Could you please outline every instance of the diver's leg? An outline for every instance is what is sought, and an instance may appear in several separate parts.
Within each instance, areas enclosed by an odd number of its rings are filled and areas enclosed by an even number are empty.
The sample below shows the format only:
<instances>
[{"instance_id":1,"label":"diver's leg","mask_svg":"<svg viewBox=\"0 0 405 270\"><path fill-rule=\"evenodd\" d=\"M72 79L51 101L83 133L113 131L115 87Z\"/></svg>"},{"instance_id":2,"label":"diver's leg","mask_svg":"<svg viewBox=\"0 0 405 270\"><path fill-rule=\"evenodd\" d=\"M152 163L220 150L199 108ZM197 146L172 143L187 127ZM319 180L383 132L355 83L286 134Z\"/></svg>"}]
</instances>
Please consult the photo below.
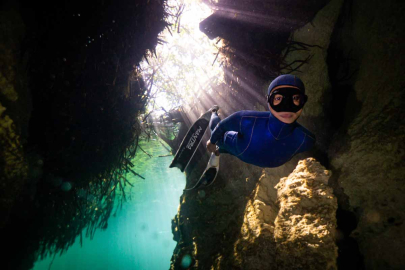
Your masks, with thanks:
<instances>
[{"instance_id":1,"label":"diver's leg","mask_svg":"<svg viewBox=\"0 0 405 270\"><path fill-rule=\"evenodd\" d=\"M217 113L219 109L219 107L215 105L213 111L212 109L212 113L210 121L209 126L211 132L211 134L217 125L221 120ZM218 156L220 155L219 147L217 145L217 150L215 151L215 155Z\"/></svg>"},{"instance_id":2,"label":"diver's leg","mask_svg":"<svg viewBox=\"0 0 405 270\"><path fill-rule=\"evenodd\" d=\"M218 145L216 145L216 151L211 153L207 166L205 170L197 183L193 189L196 188L201 187L208 186L212 184L216 178L219 169L219 165L220 153ZM211 110L212 114L211 113L211 118L209 123L209 127L212 135L213 131L217 125L221 120L218 115L218 111L219 107L215 105L214 106ZM210 143L210 147L215 146L211 144ZM210 149L211 152L214 149ZM207 147L208 149L208 145L207 143Z\"/></svg>"},{"instance_id":3,"label":"diver's leg","mask_svg":"<svg viewBox=\"0 0 405 270\"><path fill-rule=\"evenodd\" d=\"M217 113L217 111L213 112L212 112L211 118L210 121L209 126L211 133L214 130L217 125L221 120Z\"/></svg>"}]
</instances>

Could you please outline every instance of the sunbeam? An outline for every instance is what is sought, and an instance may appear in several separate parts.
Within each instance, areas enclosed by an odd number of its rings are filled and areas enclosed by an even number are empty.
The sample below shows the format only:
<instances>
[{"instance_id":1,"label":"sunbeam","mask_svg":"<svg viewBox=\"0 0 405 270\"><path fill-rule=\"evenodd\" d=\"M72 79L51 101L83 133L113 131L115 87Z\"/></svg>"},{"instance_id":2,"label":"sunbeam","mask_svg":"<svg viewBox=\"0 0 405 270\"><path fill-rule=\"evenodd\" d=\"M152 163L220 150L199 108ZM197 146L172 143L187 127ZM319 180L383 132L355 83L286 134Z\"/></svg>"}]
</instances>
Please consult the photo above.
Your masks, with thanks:
<instances>
[{"instance_id":1,"label":"sunbeam","mask_svg":"<svg viewBox=\"0 0 405 270\"><path fill-rule=\"evenodd\" d=\"M157 93L154 99L149 101L148 110L162 113L165 112L159 109L163 108L167 111L180 106L186 107L191 105L190 113L195 115L190 117L198 117L205 107L210 106L207 102L201 100L201 94L211 90L212 85L217 85L223 81L223 72L218 62L213 63L218 50L214 41L209 40L203 32L199 31L199 23L205 18L209 16L212 12L208 6L197 1L188 0L182 1L177 1L171 0L168 5L172 7L172 20L173 26L171 32L166 29L161 38L168 43L156 47L156 57L150 57L147 62L145 61L141 63L144 77L154 75L152 90Z\"/></svg>"}]
</instances>

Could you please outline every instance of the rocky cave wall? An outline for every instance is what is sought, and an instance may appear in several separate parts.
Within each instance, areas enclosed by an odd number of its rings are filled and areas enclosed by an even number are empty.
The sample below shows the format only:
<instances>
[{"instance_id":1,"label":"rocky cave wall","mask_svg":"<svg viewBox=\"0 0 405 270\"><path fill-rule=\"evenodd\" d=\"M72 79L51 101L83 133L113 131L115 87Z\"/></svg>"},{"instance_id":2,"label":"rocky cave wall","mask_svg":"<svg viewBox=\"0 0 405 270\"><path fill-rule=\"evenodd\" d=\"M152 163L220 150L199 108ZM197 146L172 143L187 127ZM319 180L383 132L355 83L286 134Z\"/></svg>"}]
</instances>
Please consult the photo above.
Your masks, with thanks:
<instances>
[{"instance_id":1,"label":"rocky cave wall","mask_svg":"<svg viewBox=\"0 0 405 270\"><path fill-rule=\"evenodd\" d=\"M298 155L285 165L274 169L264 169L244 164L235 157L222 155L220 176L212 186L197 192L185 192L181 197L179 211L173 221L174 239L179 242L173 254L171 269L182 269L181 262L186 254L193 256L191 269L399 269L405 268L404 240L404 174L405 137L404 86L403 78L405 61L403 52L405 20L403 14L405 5L397 1L333 0L319 12L313 21L293 33L293 40L320 46L306 51L296 51L288 55L289 62L312 55L310 63L301 67L300 72L295 73L305 82L309 99L299 122L317 135L317 145L312 151ZM294 169L299 171L304 165L306 173L311 166L317 166L318 173L314 174L321 178L312 189L308 184L291 184ZM312 209L306 209L299 205L306 202L316 203ZM315 157L322 165L306 157ZM287 206L294 200L296 208ZM298 178L304 181L305 177L301 174ZM296 224L306 224L302 228Z\"/></svg>"},{"instance_id":2,"label":"rocky cave wall","mask_svg":"<svg viewBox=\"0 0 405 270\"><path fill-rule=\"evenodd\" d=\"M134 166L131 161L136 151L141 129L138 117L144 111L149 95L145 94L146 86L140 75L138 65L144 57L151 57L159 40L159 33L168 25L167 2L159 0L81 1L36 2L23 0L8 0L0 2L0 237L4 247L2 269L31 269L36 259L65 252L81 236L93 237L96 230L106 230L118 189L125 186L124 176Z\"/></svg>"},{"instance_id":3,"label":"rocky cave wall","mask_svg":"<svg viewBox=\"0 0 405 270\"><path fill-rule=\"evenodd\" d=\"M27 75L25 71L27 67L27 58L21 57L21 46L26 29L20 14L15 10L14 6L7 3L4 9L0 9L0 161L0 180L1 184L0 193L0 213L2 213L0 220L0 229L4 227L16 198L21 191L29 171L26 158L22 146L27 139L27 130L29 116L32 106L27 86Z\"/></svg>"}]
</instances>

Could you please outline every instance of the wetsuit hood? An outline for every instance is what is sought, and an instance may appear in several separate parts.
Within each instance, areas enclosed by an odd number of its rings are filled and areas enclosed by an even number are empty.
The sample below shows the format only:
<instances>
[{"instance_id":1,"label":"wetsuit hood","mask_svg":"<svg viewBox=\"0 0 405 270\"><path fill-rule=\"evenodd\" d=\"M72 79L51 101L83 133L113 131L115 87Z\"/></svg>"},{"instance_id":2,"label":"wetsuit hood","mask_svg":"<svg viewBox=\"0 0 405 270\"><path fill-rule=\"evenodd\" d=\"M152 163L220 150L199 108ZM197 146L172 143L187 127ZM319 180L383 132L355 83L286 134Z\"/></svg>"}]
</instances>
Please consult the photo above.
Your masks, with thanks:
<instances>
[{"instance_id":1,"label":"wetsuit hood","mask_svg":"<svg viewBox=\"0 0 405 270\"><path fill-rule=\"evenodd\" d=\"M270 111L269 114L269 118L268 127L270 131L276 140L282 139L286 137L292 133L297 126L297 125L296 121L290 124L285 123L276 118Z\"/></svg>"},{"instance_id":2,"label":"wetsuit hood","mask_svg":"<svg viewBox=\"0 0 405 270\"><path fill-rule=\"evenodd\" d=\"M286 75L281 75L274 79L269 86L268 89L267 95L270 95L271 90L276 87L278 86L285 85L293 86L299 88L300 91L304 94L305 94L305 88L304 84L299 77L295 76L296 75L284 74Z\"/></svg>"}]
</instances>

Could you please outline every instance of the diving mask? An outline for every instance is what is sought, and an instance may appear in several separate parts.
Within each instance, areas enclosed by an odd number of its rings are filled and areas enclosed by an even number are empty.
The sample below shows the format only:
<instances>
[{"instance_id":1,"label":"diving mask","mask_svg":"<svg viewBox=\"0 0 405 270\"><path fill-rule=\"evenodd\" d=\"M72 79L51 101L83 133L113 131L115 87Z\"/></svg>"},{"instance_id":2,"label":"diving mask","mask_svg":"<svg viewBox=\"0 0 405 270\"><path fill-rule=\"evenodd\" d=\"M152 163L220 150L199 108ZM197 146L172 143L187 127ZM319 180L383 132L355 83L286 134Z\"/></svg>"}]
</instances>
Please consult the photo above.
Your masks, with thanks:
<instances>
[{"instance_id":1,"label":"diving mask","mask_svg":"<svg viewBox=\"0 0 405 270\"><path fill-rule=\"evenodd\" d=\"M268 101L272 109L273 109L277 112L291 112L295 113L302 109L306 102L308 97L304 94L298 89L290 87L286 87L284 88L280 88L273 91L269 97L268 95Z\"/></svg>"}]
</instances>

